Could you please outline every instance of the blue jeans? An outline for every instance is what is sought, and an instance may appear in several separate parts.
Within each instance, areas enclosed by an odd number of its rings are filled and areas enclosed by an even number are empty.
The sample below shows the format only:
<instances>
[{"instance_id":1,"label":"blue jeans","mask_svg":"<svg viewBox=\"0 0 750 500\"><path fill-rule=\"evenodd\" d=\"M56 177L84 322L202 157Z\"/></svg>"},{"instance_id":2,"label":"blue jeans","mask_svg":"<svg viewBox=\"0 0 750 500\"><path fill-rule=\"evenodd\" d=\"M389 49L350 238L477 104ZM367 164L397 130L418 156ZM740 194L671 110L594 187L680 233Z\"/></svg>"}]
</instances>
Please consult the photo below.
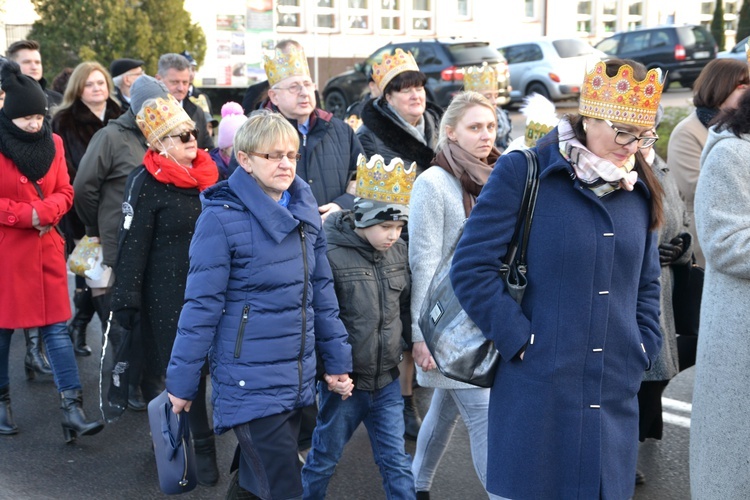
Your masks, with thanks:
<instances>
[{"instance_id":1,"label":"blue jeans","mask_svg":"<svg viewBox=\"0 0 750 500\"><path fill-rule=\"evenodd\" d=\"M320 401L317 425L313 433L312 446L302 471L302 477L305 499L320 500L325 499L328 484L345 446L362 421L368 432L375 462L380 470L387 499L414 499L416 495L409 457L404 450L404 437L403 401L398 379L381 389L373 391L354 390L352 396L343 401L338 394L330 392L325 383L318 383Z\"/></svg>"},{"instance_id":2,"label":"blue jeans","mask_svg":"<svg viewBox=\"0 0 750 500\"><path fill-rule=\"evenodd\" d=\"M440 460L445 452L459 417L463 418L468 431L474 468L482 484L486 486L487 460L487 436L489 395L490 389L481 388L461 389L443 389L435 388L428 412L424 418L418 436L414 460L412 466L417 491L429 491Z\"/></svg>"},{"instance_id":3,"label":"blue jeans","mask_svg":"<svg viewBox=\"0 0 750 500\"><path fill-rule=\"evenodd\" d=\"M45 347L47 357L53 372L55 383L59 392L70 390L78 390L82 388L80 381L72 343L68 334L66 321L41 327L40 331ZM13 330L7 329L0 329L0 388L9 385L9 362L10 344Z\"/></svg>"}]
</instances>

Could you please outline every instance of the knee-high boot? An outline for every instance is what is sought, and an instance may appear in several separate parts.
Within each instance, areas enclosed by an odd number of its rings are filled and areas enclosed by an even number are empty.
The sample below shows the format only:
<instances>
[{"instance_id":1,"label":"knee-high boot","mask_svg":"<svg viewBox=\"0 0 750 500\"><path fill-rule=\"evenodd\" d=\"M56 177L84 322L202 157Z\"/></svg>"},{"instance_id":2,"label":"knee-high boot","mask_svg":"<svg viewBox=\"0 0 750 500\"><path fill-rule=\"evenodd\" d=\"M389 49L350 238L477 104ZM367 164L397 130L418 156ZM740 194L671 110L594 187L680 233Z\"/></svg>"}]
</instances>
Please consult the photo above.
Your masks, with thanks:
<instances>
[{"instance_id":1,"label":"knee-high boot","mask_svg":"<svg viewBox=\"0 0 750 500\"><path fill-rule=\"evenodd\" d=\"M95 308L92 301L91 292L90 288L86 287L85 288L76 290L74 294L75 315L68 326L68 330L74 347L74 351L77 356L89 356L91 353L91 349L86 343L86 329L95 312Z\"/></svg>"},{"instance_id":2,"label":"knee-high boot","mask_svg":"<svg viewBox=\"0 0 750 500\"><path fill-rule=\"evenodd\" d=\"M104 426L104 422L100 420L88 422L82 407L82 390L67 390L61 392L62 427L66 443L70 443L76 439L77 435L93 435L102 430Z\"/></svg>"},{"instance_id":3,"label":"knee-high boot","mask_svg":"<svg viewBox=\"0 0 750 500\"><path fill-rule=\"evenodd\" d=\"M9 386L6 386L0 389L0 435L12 435L18 433L18 429L14 422L10 405Z\"/></svg>"},{"instance_id":4,"label":"knee-high boot","mask_svg":"<svg viewBox=\"0 0 750 500\"><path fill-rule=\"evenodd\" d=\"M24 329L24 333L27 350L24 364L27 380L34 380L35 374L44 375L52 375L52 371L50 366L41 350L41 334L38 328Z\"/></svg>"}]
</instances>

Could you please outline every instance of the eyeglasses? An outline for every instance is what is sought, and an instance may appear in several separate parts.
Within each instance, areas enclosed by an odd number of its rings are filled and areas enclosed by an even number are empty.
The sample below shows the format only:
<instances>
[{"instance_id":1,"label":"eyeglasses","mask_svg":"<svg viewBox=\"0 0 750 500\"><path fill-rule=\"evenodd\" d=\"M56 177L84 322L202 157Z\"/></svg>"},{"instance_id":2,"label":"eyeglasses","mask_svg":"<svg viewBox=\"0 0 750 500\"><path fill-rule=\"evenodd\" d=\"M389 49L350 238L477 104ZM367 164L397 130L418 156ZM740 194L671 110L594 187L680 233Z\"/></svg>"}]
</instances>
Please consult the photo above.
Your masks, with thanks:
<instances>
[{"instance_id":1,"label":"eyeglasses","mask_svg":"<svg viewBox=\"0 0 750 500\"><path fill-rule=\"evenodd\" d=\"M315 83L307 81L302 84L296 83L287 87L273 87L273 89L278 90L287 90L291 94L296 95L300 94L303 88L305 89L307 93L312 93L315 88Z\"/></svg>"},{"instance_id":2,"label":"eyeglasses","mask_svg":"<svg viewBox=\"0 0 750 500\"><path fill-rule=\"evenodd\" d=\"M182 143L186 143L190 142L191 138L191 136L195 138L197 141L198 135L198 131L195 129L188 131L175 135L169 135L165 137L178 137Z\"/></svg>"},{"instance_id":3,"label":"eyeglasses","mask_svg":"<svg viewBox=\"0 0 750 500\"><path fill-rule=\"evenodd\" d=\"M247 152L248 155L264 158L269 160L280 161L285 157L291 162L295 163L301 158L301 154L297 153L282 153L278 152L274 153L265 153Z\"/></svg>"},{"instance_id":4,"label":"eyeglasses","mask_svg":"<svg viewBox=\"0 0 750 500\"><path fill-rule=\"evenodd\" d=\"M654 143L660 138L656 135L648 136L637 136L631 133L617 129L611 121L604 119L603 121L609 125L616 133L614 141L619 145L627 146L637 141L637 147L640 149L645 149L654 145Z\"/></svg>"}]
</instances>

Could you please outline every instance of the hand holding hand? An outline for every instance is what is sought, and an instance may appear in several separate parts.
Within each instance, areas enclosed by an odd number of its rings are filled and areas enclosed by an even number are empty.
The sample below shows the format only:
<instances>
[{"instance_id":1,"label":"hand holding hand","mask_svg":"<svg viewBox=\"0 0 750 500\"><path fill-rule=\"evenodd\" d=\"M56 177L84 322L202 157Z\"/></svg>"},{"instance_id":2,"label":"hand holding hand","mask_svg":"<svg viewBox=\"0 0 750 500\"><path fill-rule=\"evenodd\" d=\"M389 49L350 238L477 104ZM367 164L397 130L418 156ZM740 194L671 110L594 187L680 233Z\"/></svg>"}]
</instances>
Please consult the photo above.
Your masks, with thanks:
<instances>
[{"instance_id":1,"label":"hand holding hand","mask_svg":"<svg viewBox=\"0 0 750 500\"><path fill-rule=\"evenodd\" d=\"M668 243L659 244L659 258L661 266L666 266L671 264L679 258L684 253L685 245L683 238L681 236L677 236Z\"/></svg>"},{"instance_id":2,"label":"hand holding hand","mask_svg":"<svg viewBox=\"0 0 750 500\"><path fill-rule=\"evenodd\" d=\"M424 341L413 343L412 354L416 365L423 369L421 370L428 371L437 368L436 363Z\"/></svg>"},{"instance_id":3,"label":"hand holding hand","mask_svg":"<svg viewBox=\"0 0 750 500\"><path fill-rule=\"evenodd\" d=\"M345 400L352 395L354 387L353 381L350 379L348 374L332 375L324 374L324 379L328 385L329 390L338 394L342 395L342 400Z\"/></svg>"}]
</instances>

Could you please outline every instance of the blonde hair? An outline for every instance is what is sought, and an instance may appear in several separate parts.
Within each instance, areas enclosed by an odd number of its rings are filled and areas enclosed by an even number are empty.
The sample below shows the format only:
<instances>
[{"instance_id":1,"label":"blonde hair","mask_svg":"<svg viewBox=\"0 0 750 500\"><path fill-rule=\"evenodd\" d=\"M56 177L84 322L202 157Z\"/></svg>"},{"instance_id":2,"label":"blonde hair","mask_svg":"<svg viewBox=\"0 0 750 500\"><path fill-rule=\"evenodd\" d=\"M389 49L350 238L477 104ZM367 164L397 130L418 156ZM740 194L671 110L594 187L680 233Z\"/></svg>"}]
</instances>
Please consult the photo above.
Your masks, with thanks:
<instances>
[{"instance_id":1,"label":"blonde hair","mask_svg":"<svg viewBox=\"0 0 750 500\"><path fill-rule=\"evenodd\" d=\"M439 135L436 147L436 151L442 150L449 142L447 134L447 127L455 129L458 123L467 111L469 109L475 106L483 106L491 110L496 122L497 120L496 108L491 102L480 93L472 91L465 91L456 95L446 109L441 119L439 129Z\"/></svg>"},{"instance_id":2,"label":"blonde hair","mask_svg":"<svg viewBox=\"0 0 750 500\"><path fill-rule=\"evenodd\" d=\"M237 131L234 137L233 144L235 154L239 151L246 152L264 152L278 144L284 144L292 146L295 150L299 150L299 136L297 131L282 114L265 109L253 112Z\"/></svg>"},{"instance_id":3,"label":"blonde hair","mask_svg":"<svg viewBox=\"0 0 750 500\"><path fill-rule=\"evenodd\" d=\"M107 69L99 63L94 61L87 61L79 64L73 71L70 76L61 104L54 111L56 114L62 110L70 108L76 100L79 100L83 93L88 77L95 71L100 71L104 77L108 88L109 98L113 98L114 83Z\"/></svg>"}]
</instances>

